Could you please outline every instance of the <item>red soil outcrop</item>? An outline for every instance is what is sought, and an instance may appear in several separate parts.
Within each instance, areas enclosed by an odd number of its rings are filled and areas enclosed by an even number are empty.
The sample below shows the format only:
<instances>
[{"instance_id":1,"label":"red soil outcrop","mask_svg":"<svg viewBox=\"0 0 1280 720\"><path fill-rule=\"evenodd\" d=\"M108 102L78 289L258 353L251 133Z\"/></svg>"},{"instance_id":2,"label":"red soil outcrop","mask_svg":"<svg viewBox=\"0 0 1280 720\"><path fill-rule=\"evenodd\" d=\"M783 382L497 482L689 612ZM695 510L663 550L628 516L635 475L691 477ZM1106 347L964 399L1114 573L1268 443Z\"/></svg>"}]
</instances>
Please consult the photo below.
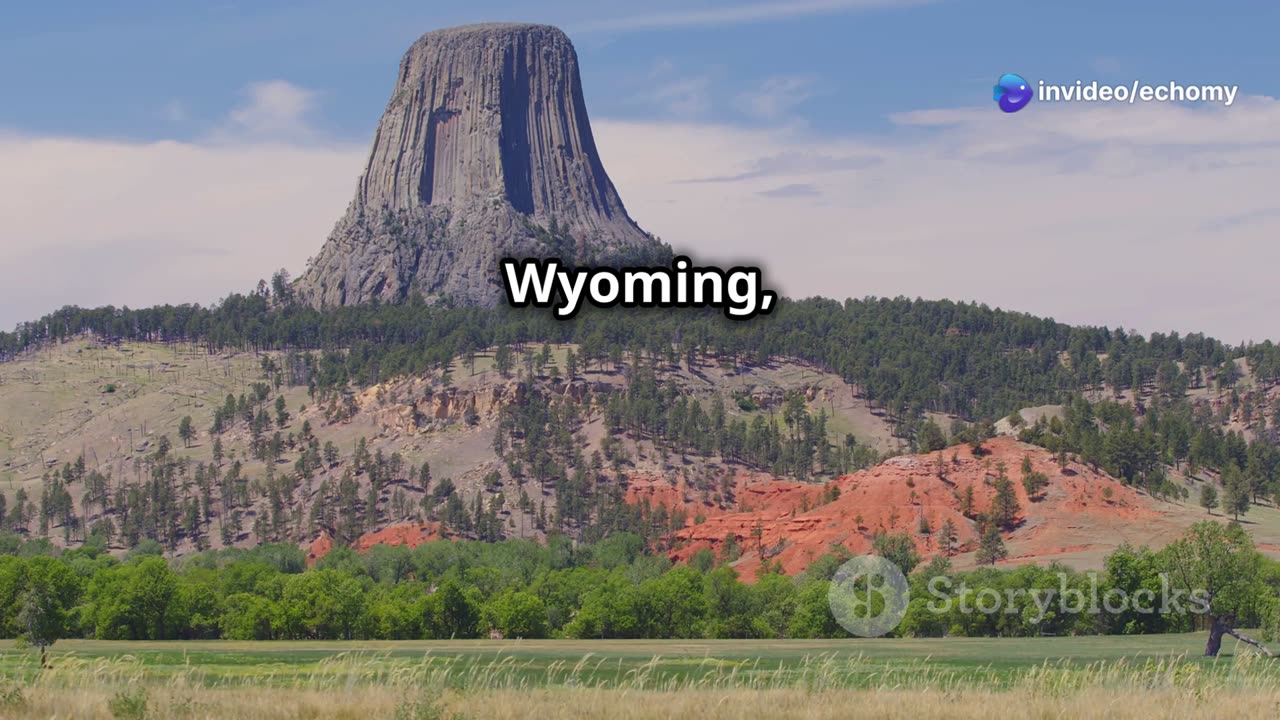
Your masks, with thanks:
<instances>
[{"instance_id":1,"label":"red soil outcrop","mask_svg":"<svg viewBox=\"0 0 1280 720\"><path fill-rule=\"evenodd\" d=\"M737 492L739 511L706 512L700 523L693 520L677 534L677 549L671 553L673 560L684 561L705 547L719 553L727 536L733 536L743 552L735 567L744 579L752 580L763 559L779 563L789 575L803 570L813 560L840 545L855 553L868 552L877 533L908 533L912 538L923 557L938 553L937 532L948 519L955 526L960 553L974 550L979 529L974 518L990 508L995 492L993 483L1002 462L1022 508L1016 528L1006 535L1013 557L1049 557L1093 548L1092 539L1112 546L1125 539L1119 528L1162 522L1162 512L1153 500L1105 475L1073 462L1063 469L1047 451L1007 438L996 438L984 444L988 454L976 458L967 445L925 455L895 457L876 467L839 478L833 484L840 491L833 501L823 485L747 479ZM1045 475L1050 483L1032 500L1021 483L1023 457L1030 457L1032 469ZM654 490L641 492L653 502L662 502L672 495ZM966 495L972 490L972 503L966 515Z\"/></svg>"},{"instance_id":2,"label":"red soil outcrop","mask_svg":"<svg viewBox=\"0 0 1280 720\"><path fill-rule=\"evenodd\" d=\"M824 485L781 481L768 474L755 472L738 472L733 479L732 501L728 507L714 499L718 493L711 491L706 494L690 485L683 476L672 480L656 474L636 474L628 477L627 502L635 506L647 502L653 508L663 504L669 510L682 509L691 520L699 515L706 517L758 509L769 513L786 512L803 507L811 507L823 493Z\"/></svg>"},{"instance_id":3,"label":"red soil outcrop","mask_svg":"<svg viewBox=\"0 0 1280 720\"><path fill-rule=\"evenodd\" d=\"M441 538L438 523L419 524L415 523L409 523L389 526L380 530L361 535L351 546L357 552L366 552L376 545L387 545L392 546L405 545L412 549L424 543ZM326 532L322 532L309 546L306 561L309 568L330 552L334 546L333 538Z\"/></svg>"},{"instance_id":4,"label":"red soil outcrop","mask_svg":"<svg viewBox=\"0 0 1280 720\"><path fill-rule=\"evenodd\" d=\"M376 545L387 545L392 546L405 545L411 549L415 548L419 545L441 538L438 523L429 523L421 524L414 523L389 526L380 530L362 535L353 543L353 549L359 552L364 552Z\"/></svg>"},{"instance_id":5,"label":"red soil outcrop","mask_svg":"<svg viewBox=\"0 0 1280 720\"><path fill-rule=\"evenodd\" d=\"M320 535L309 544L306 559L306 563L308 567L312 566L330 552L333 548L334 542L331 536L326 532L322 531Z\"/></svg>"}]
</instances>

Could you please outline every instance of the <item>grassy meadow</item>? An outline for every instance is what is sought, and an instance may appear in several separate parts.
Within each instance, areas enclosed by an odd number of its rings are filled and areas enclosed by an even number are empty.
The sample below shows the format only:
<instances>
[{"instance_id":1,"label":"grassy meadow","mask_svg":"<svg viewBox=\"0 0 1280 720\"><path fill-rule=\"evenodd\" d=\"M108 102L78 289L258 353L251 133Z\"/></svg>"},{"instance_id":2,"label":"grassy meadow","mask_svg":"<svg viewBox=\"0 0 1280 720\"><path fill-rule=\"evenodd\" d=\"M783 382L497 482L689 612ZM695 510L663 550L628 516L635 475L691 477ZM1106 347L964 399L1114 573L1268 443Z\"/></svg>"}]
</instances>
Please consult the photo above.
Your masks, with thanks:
<instances>
[{"instance_id":1,"label":"grassy meadow","mask_svg":"<svg viewBox=\"0 0 1280 720\"><path fill-rule=\"evenodd\" d=\"M55 646L48 669L40 670L35 651L6 648L0 656L0 718L337 718L427 720L438 718L830 718L851 716L892 718L989 717L996 704L1017 710L1018 717L1205 717L1230 711L1233 717L1271 717L1280 701L1280 665L1229 643L1216 661L1200 657L1203 634L1130 637L815 641L527 641L383 642L130 642L64 641Z\"/></svg>"}]
</instances>

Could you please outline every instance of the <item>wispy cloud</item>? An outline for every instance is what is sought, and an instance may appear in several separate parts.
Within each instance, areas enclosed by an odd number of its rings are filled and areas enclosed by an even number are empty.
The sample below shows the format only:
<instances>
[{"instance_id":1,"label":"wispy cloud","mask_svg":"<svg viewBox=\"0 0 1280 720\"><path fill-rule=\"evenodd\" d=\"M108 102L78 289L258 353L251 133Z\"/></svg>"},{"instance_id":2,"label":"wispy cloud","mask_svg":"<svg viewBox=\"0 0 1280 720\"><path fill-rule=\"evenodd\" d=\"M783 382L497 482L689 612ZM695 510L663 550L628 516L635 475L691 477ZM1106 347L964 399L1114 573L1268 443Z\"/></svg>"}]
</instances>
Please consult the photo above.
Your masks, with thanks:
<instances>
[{"instance_id":1,"label":"wispy cloud","mask_svg":"<svg viewBox=\"0 0 1280 720\"><path fill-rule=\"evenodd\" d=\"M638 14L587 22L573 27L574 32L635 31L700 26L724 26L780 20L795 17L826 15L848 12L912 6L932 3L939 0L797 0L788 2L761 2Z\"/></svg>"},{"instance_id":2,"label":"wispy cloud","mask_svg":"<svg viewBox=\"0 0 1280 720\"><path fill-rule=\"evenodd\" d=\"M784 118L796 108L815 94L816 79L808 75L775 75L767 78L756 88L739 96L738 104L746 113L758 119L768 121L776 121Z\"/></svg>"},{"instance_id":3,"label":"wispy cloud","mask_svg":"<svg viewBox=\"0 0 1280 720\"><path fill-rule=\"evenodd\" d=\"M1111 76L1127 74L1131 73L1132 63L1118 56L1106 55L1092 57L1088 62L1089 67L1095 72L1099 73L1104 76Z\"/></svg>"},{"instance_id":4,"label":"wispy cloud","mask_svg":"<svg viewBox=\"0 0 1280 720\"><path fill-rule=\"evenodd\" d=\"M651 90L651 98L664 109L667 114L683 117L695 117L705 114L711 107L711 84L712 78L707 74L674 79L666 82Z\"/></svg>"},{"instance_id":5,"label":"wispy cloud","mask_svg":"<svg viewBox=\"0 0 1280 720\"><path fill-rule=\"evenodd\" d=\"M771 198L790 198L813 197L821 196L821 191L812 184L802 183L790 184L758 192L759 196Z\"/></svg>"},{"instance_id":6,"label":"wispy cloud","mask_svg":"<svg viewBox=\"0 0 1280 720\"><path fill-rule=\"evenodd\" d=\"M1201 229L1206 232L1211 232L1280 220L1280 207L1265 207L1259 209L1251 210L1209 220L1202 224Z\"/></svg>"},{"instance_id":7,"label":"wispy cloud","mask_svg":"<svg viewBox=\"0 0 1280 720\"><path fill-rule=\"evenodd\" d=\"M0 267L7 269L0 287L0 328L6 329L66 304L144 306L159 303L210 302L233 291L246 291L277 268L302 269L303 259L317 250L350 199L366 145L325 140L305 122L313 93L278 81L249 88L247 102L221 119L218 132L198 141L161 140L146 142L34 135L0 130L0 222L17 242L0 242ZM90 192L68 192L68 177Z\"/></svg>"},{"instance_id":8,"label":"wispy cloud","mask_svg":"<svg viewBox=\"0 0 1280 720\"><path fill-rule=\"evenodd\" d=\"M755 157L748 164L748 168L739 172L678 180L682 183L733 183L765 178L774 178L782 176L809 176L863 170L877 166L882 162L879 156L871 152L862 152L854 154L833 154L819 153L806 150L793 149L771 155Z\"/></svg>"},{"instance_id":9,"label":"wispy cloud","mask_svg":"<svg viewBox=\"0 0 1280 720\"><path fill-rule=\"evenodd\" d=\"M161 110L161 114L168 122L177 124L187 122L190 118L190 114L186 105L183 101L175 99L165 103Z\"/></svg>"},{"instance_id":10,"label":"wispy cloud","mask_svg":"<svg viewBox=\"0 0 1280 720\"><path fill-rule=\"evenodd\" d=\"M1181 148L1239 146L1276 142L1280 137L1280 100L1263 96L1238 97L1230 108L1211 104L1196 106L1154 103L1130 105L1122 104L1064 104L1043 108L1031 107L1025 112L1034 113L1036 134L1017 133L1023 139L1052 135L1081 143L1124 142L1139 146L1177 146ZM990 106L912 111L891 115L890 119L898 125L969 132L985 136L1006 144L1012 139L1007 131L1011 120L1026 115L1008 116L991 112Z\"/></svg>"},{"instance_id":11,"label":"wispy cloud","mask_svg":"<svg viewBox=\"0 0 1280 720\"><path fill-rule=\"evenodd\" d=\"M312 139L315 133L309 121L317 103L317 92L283 80L271 80L250 84L246 89L247 101L231 111L226 122L218 129L218 134L240 138L286 140Z\"/></svg>"},{"instance_id":12,"label":"wispy cloud","mask_svg":"<svg viewBox=\"0 0 1280 720\"><path fill-rule=\"evenodd\" d=\"M699 118L707 114L712 108L713 83L718 73L715 68L690 71L683 69L669 59L664 58L658 60L643 81L645 87L634 94L635 99L667 116L686 120Z\"/></svg>"}]
</instances>

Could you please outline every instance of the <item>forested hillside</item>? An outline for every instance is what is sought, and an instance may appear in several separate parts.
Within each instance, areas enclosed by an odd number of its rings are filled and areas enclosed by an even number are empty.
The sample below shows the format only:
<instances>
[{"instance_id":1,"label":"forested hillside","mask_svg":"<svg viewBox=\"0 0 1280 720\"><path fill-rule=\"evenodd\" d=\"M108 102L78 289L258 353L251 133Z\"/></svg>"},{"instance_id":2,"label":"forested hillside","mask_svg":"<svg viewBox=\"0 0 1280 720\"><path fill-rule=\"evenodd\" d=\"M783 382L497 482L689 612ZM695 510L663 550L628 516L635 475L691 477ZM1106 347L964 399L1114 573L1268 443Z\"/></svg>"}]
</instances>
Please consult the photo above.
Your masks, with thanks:
<instances>
[{"instance_id":1,"label":"forested hillside","mask_svg":"<svg viewBox=\"0 0 1280 720\"><path fill-rule=\"evenodd\" d=\"M350 307L321 312L297 304L280 274L271 285L208 308L185 306L132 310L67 308L0 337L0 351L20 373L0 373L0 406L12 415L0 424L6 492L0 496L0 529L72 545L88 541L122 551L149 539L178 554L265 542L307 543L322 534L344 545L397 524L413 524L421 536L495 540L564 533L584 542L631 531L655 549L673 551L677 532L708 512L737 510L743 483L774 479L825 483L904 451L928 452L990 438L996 418L1023 440L1050 449L1066 469L1068 455L1149 494L1244 515L1252 504L1280 500L1280 399L1275 391L1280 355L1270 343L1237 349L1199 335L1145 337L1116 330L1080 328L972 304L902 300L788 301L772 315L741 324L707 312L589 312L566 324L543 312L399 305ZM649 504L634 492L637 482L683 488L681 502ZM1012 411L1034 404L1062 409L1029 424Z\"/></svg>"},{"instance_id":2,"label":"forested hillside","mask_svg":"<svg viewBox=\"0 0 1280 720\"><path fill-rule=\"evenodd\" d=\"M637 349L658 357L715 354L723 363L786 356L807 360L837 372L894 415L912 416L922 411L956 414L966 419L998 418L1019 407L1061 401L1066 393L1108 384L1118 389L1185 378L1184 386L1196 386L1229 370L1227 360L1247 356L1261 382L1273 385L1280 377L1280 352L1270 343L1237 349L1198 334L1141 336L1120 330L1072 327L1046 319L966 303L898 299L784 301L775 312L746 323L729 321L717 313L692 310L650 312L633 310L584 312L572 322L557 322L548 312L428 307L416 302L391 306L370 305L321 312L298 305L283 273L248 296L233 295L212 308L189 305L133 310L107 307L91 310L69 307L0 336L0 358L88 331L112 339L199 343L213 353L231 349L321 351L306 371L306 381L321 388L375 383L398 375L422 372L487 347L532 342L579 344L583 364L612 360Z\"/></svg>"},{"instance_id":3,"label":"forested hillside","mask_svg":"<svg viewBox=\"0 0 1280 720\"><path fill-rule=\"evenodd\" d=\"M906 442L837 376L796 361L733 368L693 358L691 366L642 356L583 365L573 345L503 345L419 374L399 376L366 388L304 385L308 360L301 352L229 353L211 357L201 348L183 344L105 343L81 336L0 367L0 438L6 453L0 468L0 529L76 545L91 538L115 550L150 539L179 554L215 547L271 542L308 543L323 534L344 545L391 526L416 523L429 535L492 540L563 532L585 540L625 529L655 540L684 519L628 501L632 479L683 477L710 507L733 506L735 487L746 478L817 480L868 466Z\"/></svg>"}]
</instances>

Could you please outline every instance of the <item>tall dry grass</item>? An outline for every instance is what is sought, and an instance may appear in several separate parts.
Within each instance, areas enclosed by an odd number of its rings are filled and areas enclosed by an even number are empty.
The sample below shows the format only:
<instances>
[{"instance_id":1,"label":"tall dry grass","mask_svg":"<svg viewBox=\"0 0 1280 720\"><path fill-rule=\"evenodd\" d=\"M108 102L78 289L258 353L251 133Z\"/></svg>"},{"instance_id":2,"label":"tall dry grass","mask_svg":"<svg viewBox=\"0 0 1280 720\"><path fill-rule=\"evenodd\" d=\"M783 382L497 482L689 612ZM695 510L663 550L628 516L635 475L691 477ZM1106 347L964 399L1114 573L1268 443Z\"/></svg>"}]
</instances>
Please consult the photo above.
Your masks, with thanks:
<instances>
[{"instance_id":1,"label":"tall dry grass","mask_svg":"<svg viewBox=\"0 0 1280 720\"><path fill-rule=\"evenodd\" d=\"M1272 718L1280 704L1280 665L1246 654L1212 664L1182 659L1107 662L1081 666L1052 662L1015 671L958 672L919 662L892 666L855 659L817 658L790 670L762 670L751 664L730 666L710 660L680 678L660 675L660 658L608 681L598 681L599 662L588 656L575 663L555 663L534 673L528 664L508 658L469 666L427 662L392 667L379 656L352 655L335 658L302 675L275 676L269 666L247 666L242 676L210 678L195 665L161 677L133 658L86 661L64 658L56 667L0 685L0 718L97 718L116 720L243 718L250 720L439 720L525 718L613 718L624 720L695 717L712 719L836 718L989 719L995 713L1028 718Z\"/></svg>"}]
</instances>

